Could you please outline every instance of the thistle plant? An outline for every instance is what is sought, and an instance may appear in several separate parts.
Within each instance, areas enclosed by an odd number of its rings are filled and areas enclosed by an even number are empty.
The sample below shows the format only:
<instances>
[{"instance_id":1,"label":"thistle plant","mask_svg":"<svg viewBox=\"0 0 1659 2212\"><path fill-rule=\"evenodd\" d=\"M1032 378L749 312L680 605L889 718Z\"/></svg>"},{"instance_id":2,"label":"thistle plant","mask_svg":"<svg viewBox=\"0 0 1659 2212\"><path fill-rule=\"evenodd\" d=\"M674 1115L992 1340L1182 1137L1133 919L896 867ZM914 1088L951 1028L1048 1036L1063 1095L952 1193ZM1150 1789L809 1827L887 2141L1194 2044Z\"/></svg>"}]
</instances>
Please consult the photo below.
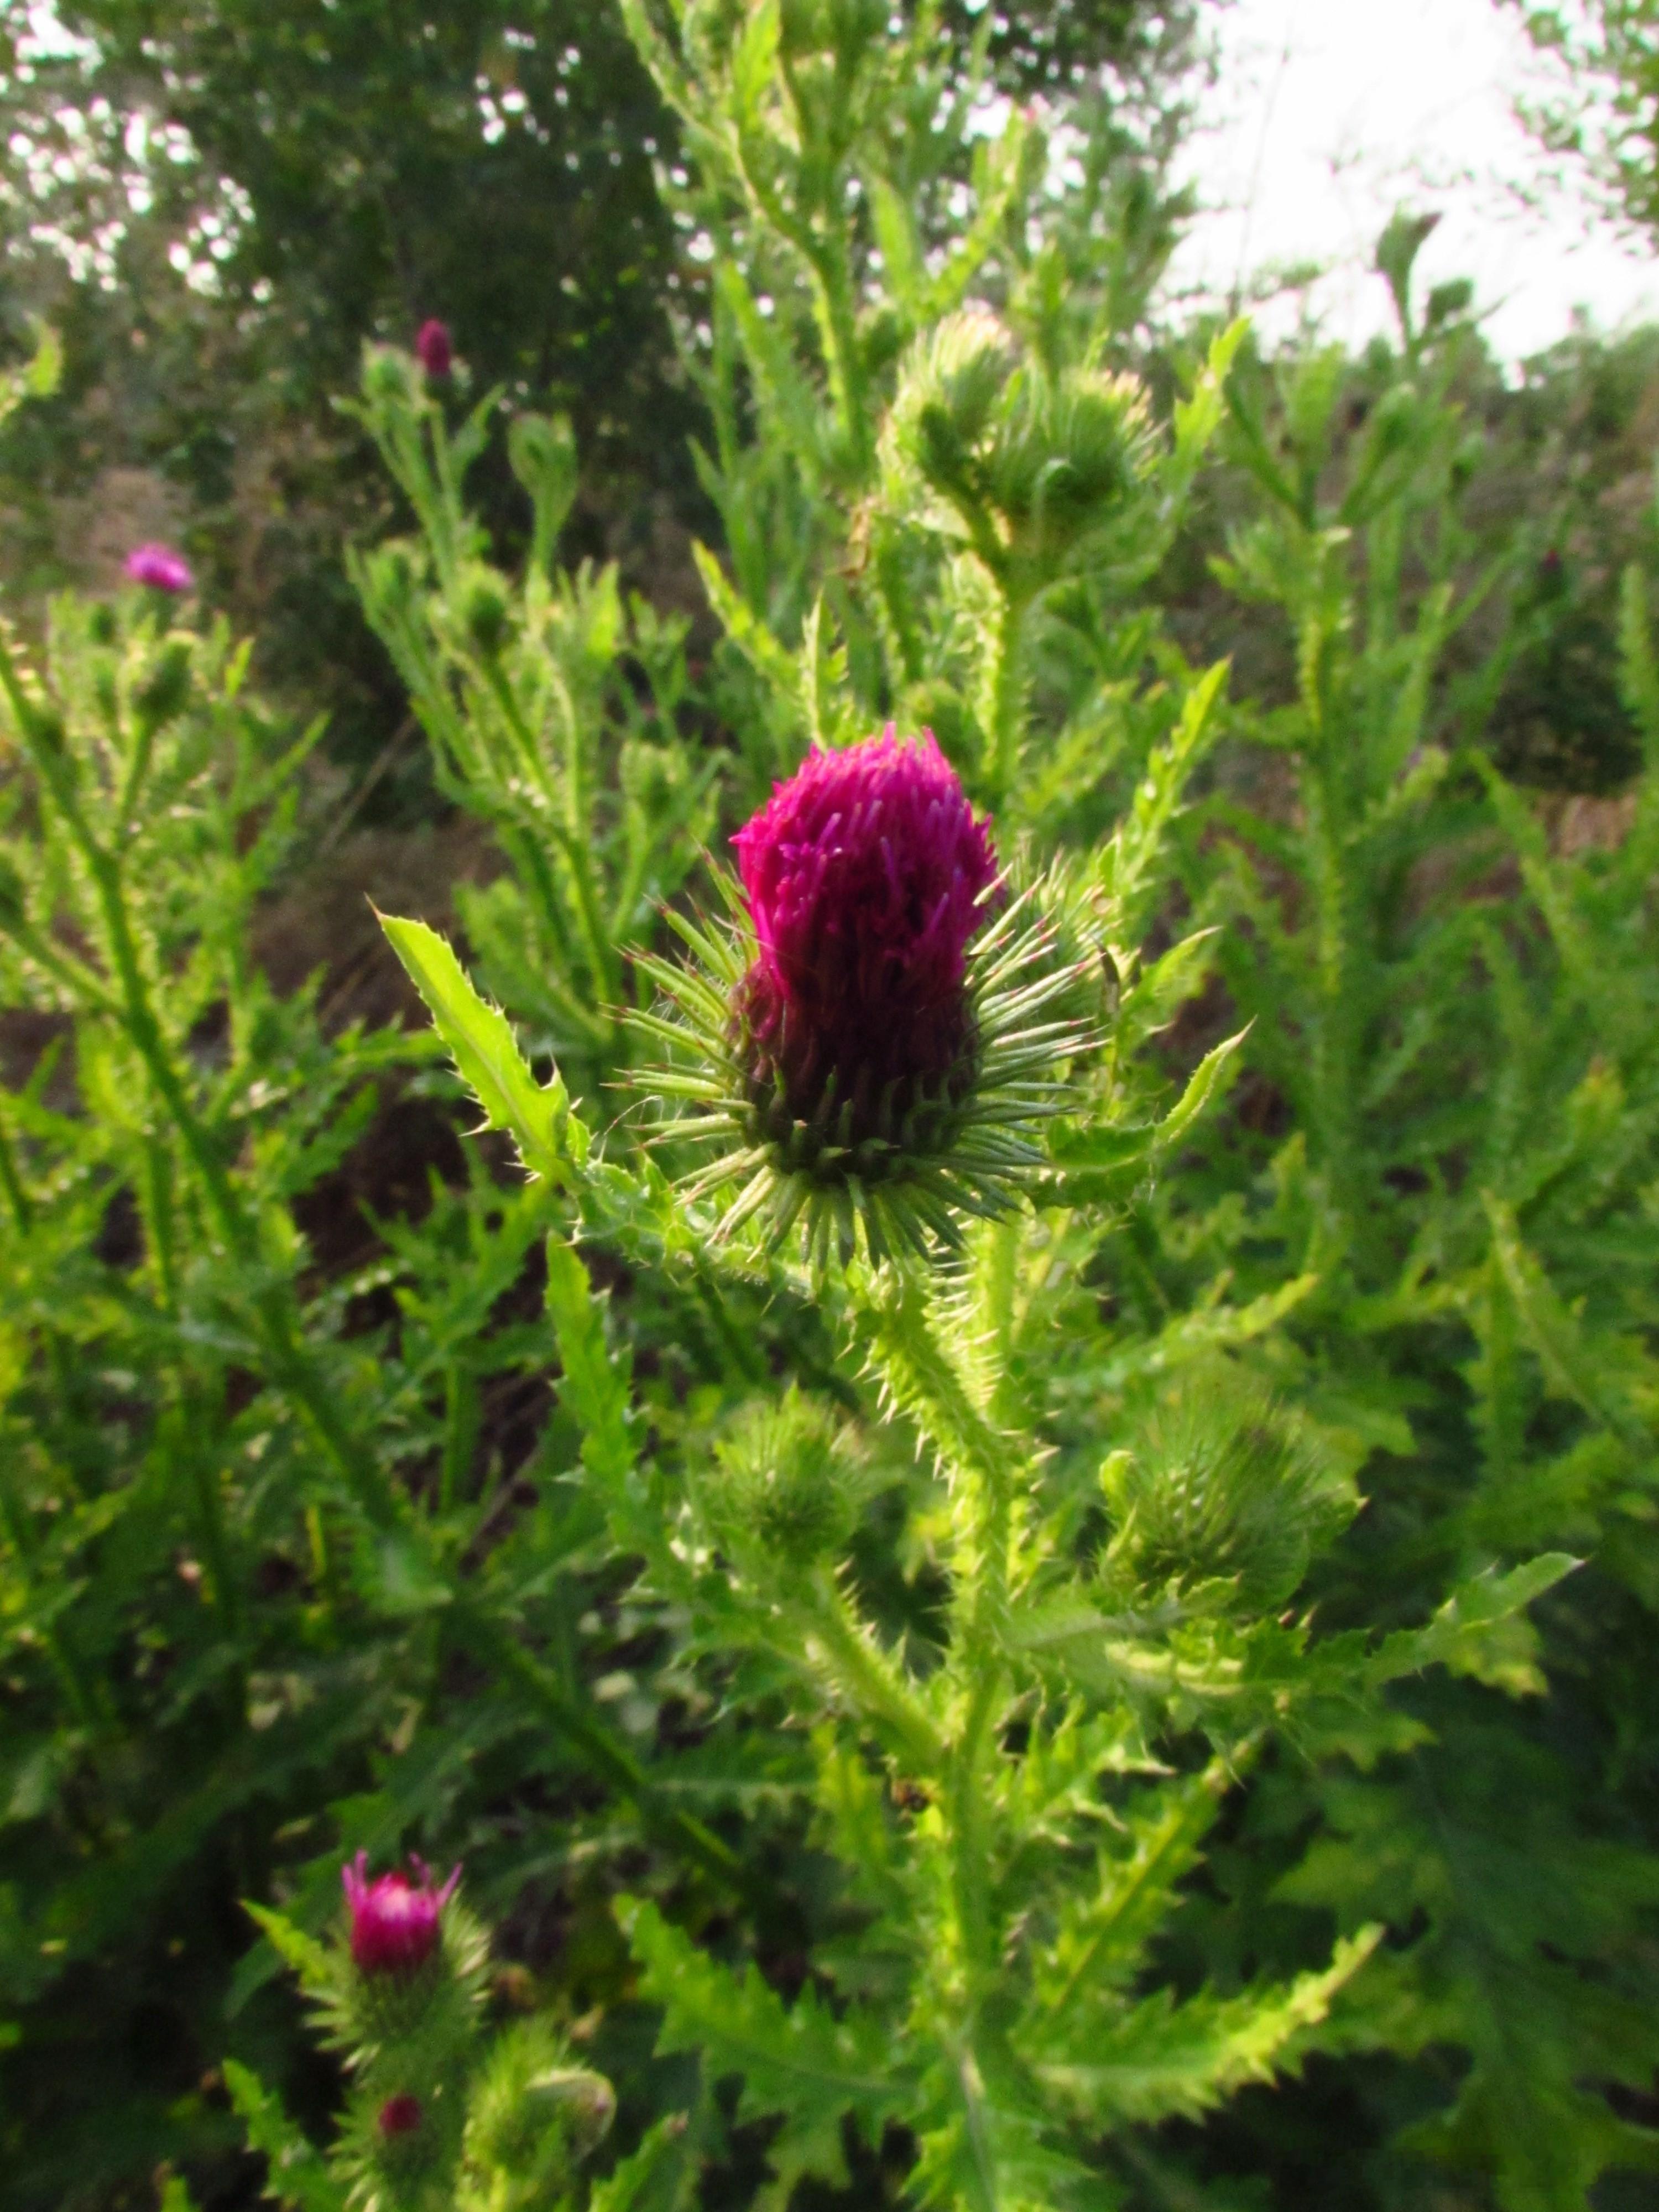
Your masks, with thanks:
<instances>
[{"instance_id":1,"label":"thistle plant","mask_svg":"<svg viewBox=\"0 0 1659 2212\"><path fill-rule=\"evenodd\" d=\"M332 981L288 988L317 877L292 878L338 787L258 704L245 647L194 617L175 568L0 642L0 2172L21 2212L160 2200L167 2212L246 2191L220 2083L302 2212L750 2212L1233 2208L1611 2212L1655 2170L1655 1611L1659 706L1647 575L1600 576L1622 503L1549 477L1534 434L1607 365L1502 390L1455 287L1413 299L1408 219L1378 249L1401 327L1360 360L1139 323L1158 224L1134 228L1109 133L1056 88L984 137L992 10L654 0L631 17L687 133L663 186L690 234L683 339L708 414L710 672L609 572L561 564L578 456L561 419L471 400L434 338L368 357L361 404L409 512L355 569L451 797L489 827L499 872L456 895L468 966L421 921L386 924L441 1035L355 1027ZM501 422L526 544L516 569L468 507L469 473ZM1595 807L1528 793L1547 737L1635 783ZM310 1988L341 2070L301 2065L284 1963ZM498 1972L449 1868L513 1929ZM1488 455L1520 424L1526 520ZM237 1898L280 1900L252 1941Z\"/></svg>"},{"instance_id":2,"label":"thistle plant","mask_svg":"<svg viewBox=\"0 0 1659 2212\"><path fill-rule=\"evenodd\" d=\"M580 2162L609 2129L616 2100L604 2077L574 2062L568 2041L546 2018L532 2014L491 2032L487 2022L488 1936L459 1899L459 1869L440 1885L417 1860L413 1880L395 1869L369 1880L363 1853L342 1869L347 1923L331 1942L319 1942L267 1908L250 1907L272 1946L297 1972L320 2039L340 2057L351 2086L333 2144L322 2154L286 2119L279 2102L246 2068L230 2063L226 2081L253 2146L271 2160L271 2195L310 2212L546 2212L574 2203Z\"/></svg>"},{"instance_id":3,"label":"thistle plant","mask_svg":"<svg viewBox=\"0 0 1659 2212\"><path fill-rule=\"evenodd\" d=\"M1383 1915L1345 1914L1343 1941L1301 1919L1258 1972L1220 1875L1200 1875L1207 1834L1315 1773L1339 1790L1411 1737L1395 1686L1438 1666L1510 1694L1537 1686L1528 1607L1570 1571L1566 1555L1463 1560L1403 1626L1322 1634L1308 1592L1358 1512L1367 1430L1303 1381L1288 1317L1317 1290L1322 1248L1245 1298L1222 1270L1191 1284L1147 1234L1240 1066L1244 1037L1223 1034L1173 1092L1156 1043L1223 953L1220 885L1194 884L1186 927L1153 953L1197 778L1231 718L1222 667L1194 671L1135 598L1177 530L1186 489L1224 418L1237 328L1187 362L1169 425L1117 367L1098 298L1056 310L1061 233L1018 123L973 171L962 236L932 277L896 183L949 170L951 116L890 90L910 52L866 10L686 9L629 20L701 161L684 204L718 246L709 386L720 443L705 473L726 520L730 562L699 564L728 641L719 690L750 787L715 920L674 918L685 952L635 958L656 1000L632 1015L666 1064L632 1077L665 1103L646 1116L682 1180L632 1152L632 1118L599 1133L556 1070L546 1082L430 930L392 921L391 936L481 1105L563 1211L547 1262L563 1412L581 1432L580 1489L632 1568L631 1617L684 1640L679 1672L699 1771L749 1812L748 1864L813 1870L749 1888L739 1922L659 1894L617 1903L665 2055L697 2060L683 2108L694 2163L720 2155L731 2100L770 2167L757 2201L781 2208L809 2177L859 2201L986 2212L1181 2198L1194 2185L1166 2125L1296 2069L1308 2050L1375 2042L1398 1975L1375 1954ZM720 1347L714 1369L666 1375L635 1317L644 1289L685 1318L700 1305ZM763 1846L768 1792L793 1790L796 1824Z\"/></svg>"},{"instance_id":4,"label":"thistle plant","mask_svg":"<svg viewBox=\"0 0 1659 2212\"><path fill-rule=\"evenodd\" d=\"M1174 1995L1157 1964L1209 1828L1275 1732L1302 1753L1369 1761L1389 1735L1386 1686L1443 1659L1473 1672L1508 1662L1528 1601L1565 1570L1555 1559L1457 1595L1430 1628L1317 1642L1296 1592L1358 1504L1351 1478L1319 1431L1267 1400L1224 1359L1158 1422L1103 1454L1097 1433L1068 1430L1045 1376L1056 1325L1093 1341L1066 1285L1099 1264L1118 1199L1214 1094L1213 1065L1164 1118L1128 1126L1109 1051L1073 1085L1056 1073L1078 1039L1065 1022L1033 1027L1024 1080L1055 1085L1025 1124L1018 1166L988 1203L970 1111L927 1124L933 1153L867 1185L845 1164L884 1136L880 1092L856 1072L878 1054L885 1086L975 1084L971 933L997 883L991 836L933 747L884 738L810 760L737 840L749 915L719 968L675 986L704 1024L703 1130L773 1211L771 1237L746 1241L705 1200L708 1174L684 1188L605 1157L557 1085L538 1086L503 1024L428 930L390 922L393 940L489 1117L514 1133L526 1167L561 1188L573 1231L641 1271L691 1273L717 1301L758 1274L779 1301L811 1301L831 1328L832 1367L779 1395L750 1372L714 1435L653 1402L679 1447L647 1443L628 1357L572 1241L550 1243L548 1297L588 1497L636 1568L635 1614L684 1623L726 1728L726 1771L766 1759L781 1723L811 1843L835 1865L830 1897L806 1915L810 1969L790 2003L729 1932L706 1946L660 1898L617 1900L665 2055L696 2054L701 2091L685 2115L689 2142L714 2148L719 2083L738 2075L738 2120L767 2126L764 2203L781 2208L807 2176L864 2193L861 2201L1000 2212L1109 2203L1136 2172L1145 2131L1295 2068L1330 2028L1379 1935L1364 1925L1303 1971ZM897 1513L938 1595L898 1630L859 1567L860 1533L878 1499ZM780 1249L778 1230L813 1202L860 1228ZM836 1144L809 1120L851 1068ZM878 2179L891 2130L914 2148ZM892 1231L910 1204L929 1233ZM761 1926L781 1908L751 1898Z\"/></svg>"}]
</instances>

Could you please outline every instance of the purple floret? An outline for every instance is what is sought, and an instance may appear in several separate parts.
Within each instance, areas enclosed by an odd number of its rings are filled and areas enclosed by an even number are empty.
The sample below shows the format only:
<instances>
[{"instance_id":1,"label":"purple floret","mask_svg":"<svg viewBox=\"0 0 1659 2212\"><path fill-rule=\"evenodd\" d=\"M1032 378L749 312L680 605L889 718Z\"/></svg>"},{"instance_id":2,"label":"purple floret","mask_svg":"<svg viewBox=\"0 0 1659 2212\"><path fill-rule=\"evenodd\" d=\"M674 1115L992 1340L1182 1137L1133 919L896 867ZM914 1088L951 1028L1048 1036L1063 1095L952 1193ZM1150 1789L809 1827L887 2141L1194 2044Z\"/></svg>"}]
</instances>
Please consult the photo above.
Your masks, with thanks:
<instances>
[{"instance_id":1,"label":"purple floret","mask_svg":"<svg viewBox=\"0 0 1659 2212\"><path fill-rule=\"evenodd\" d=\"M125 565L125 574L132 581L171 593L181 593L191 589L194 580L191 569L181 554L163 544L152 542L139 544L128 554Z\"/></svg>"},{"instance_id":2,"label":"purple floret","mask_svg":"<svg viewBox=\"0 0 1659 2212\"><path fill-rule=\"evenodd\" d=\"M416 1971L431 1956L439 1939L441 1911L459 1881L458 1867L441 1887L434 1886L430 1871L417 1860L412 1862L419 1879L415 1884L397 1871L368 1881L365 1851L342 1868L342 1880L350 1914L350 1947L354 1961L362 1973L405 1976Z\"/></svg>"},{"instance_id":3,"label":"purple floret","mask_svg":"<svg viewBox=\"0 0 1659 2212\"><path fill-rule=\"evenodd\" d=\"M999 866L986 823L975 817L957 776L930 732L904 742L885 732L841 751L815 750L734 840L758 952L742 984L737 1012L756 1078L768 1085L781 1077L792 1114L810 1121L833 1081L835 1103L854 1102L854 1135L875 1122L884 1098L904 1110L922 1089L936 1091L958 1069L972 1039L965 982L967 947L985 918Z\"/></svg>"},{"instance_id":4,"label":"purple floret","mask_svg":"<svg viewBox=\"0 0 1659 2212\"><path fill-rule=\"evenodd\" d=\"M447 325L434 317L422 323L415 342L415 353L428 377L440 380L448 378L452 371L453 356L451 334Z\"/></svg>"}]
</instances>

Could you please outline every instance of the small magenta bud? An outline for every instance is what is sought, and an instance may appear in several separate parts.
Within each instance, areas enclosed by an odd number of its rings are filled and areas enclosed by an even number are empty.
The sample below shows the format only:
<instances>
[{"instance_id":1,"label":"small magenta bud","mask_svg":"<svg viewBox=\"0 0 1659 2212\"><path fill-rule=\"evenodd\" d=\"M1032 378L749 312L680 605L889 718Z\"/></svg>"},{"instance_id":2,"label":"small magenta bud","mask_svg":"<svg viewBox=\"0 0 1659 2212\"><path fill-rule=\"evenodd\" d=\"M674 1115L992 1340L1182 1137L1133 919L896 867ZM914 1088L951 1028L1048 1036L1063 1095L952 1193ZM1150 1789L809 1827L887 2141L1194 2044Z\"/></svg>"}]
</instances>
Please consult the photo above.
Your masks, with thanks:
<instances>
[{"instance_id":1,"label":"small magenta bud","mask_svg":"<svg viewBox=\"0 0 1659 2212\"><path fill-rule=\"evenodd\" d=\"M407 2092L396 2094L386 2100L377 2116L377 2128L382 2138L389 2142L415 2133L422 2124L423 2112L419 2099Z\"/></svg>"},{"instance_id":2,"label":"small magenta bud","mask_svg":"<svg viewBox=\"0 0 1659 2212\"><path fill-rule=\"evenodd\" d=\"M194 581L192 571L181 554L160 542L148 542L135 548L128 554L125 564L125 574L133 581L173 595L191 590Z\"/></svg>"},{"instance_id":3,"label":"small magenta bud","mask_svg":"<svg viewBox=\"0 0 1659 2212\"><path fill-rule=\"evenodd\" d=\"M419 1881L412 1883L401 1873L392 1872L369 1881L367 1874L367 1853L362 1851L342 1869L342 1881L350 1913L350 1948L355 1964L364 1975L407 1977L417 1972L433 1954L439 1940L441 1911L457 1887L460 1871L458 1866L441 1887L434 1887L430 1872L419 1860L412 1861Z\"/></svg>"},{"instance_id":4,"label":"small magenta bud","mask_svg":"<svg viewBox=\"0 0 1659 2212\"><path fill-rule=\"evenodd\" d=\"M781 1085L792 1115L809 1122L829 1097L852 1110L851 1139L856 1144L885 1099L900 1103L962 1077L974 1051L966 983L967 947L987 918L999 866L989 835L930 732L904 743L887 732L840 751L814 750L734 840L757 947L733 1009L751 1079Z\"/></svg>"},{"instance_id":5,"label":"small magenta bud","mask_svg":"<svg viewBox=\"0 0 1659 2212\"><path fill-rule=\"evenodd\" d=\"M434 380L447 380L452 373L453 356L451 332L441 319L434 318L426 320L421 326L415 342L415 352L428 377Z\"/></svg>"}]
</instances>

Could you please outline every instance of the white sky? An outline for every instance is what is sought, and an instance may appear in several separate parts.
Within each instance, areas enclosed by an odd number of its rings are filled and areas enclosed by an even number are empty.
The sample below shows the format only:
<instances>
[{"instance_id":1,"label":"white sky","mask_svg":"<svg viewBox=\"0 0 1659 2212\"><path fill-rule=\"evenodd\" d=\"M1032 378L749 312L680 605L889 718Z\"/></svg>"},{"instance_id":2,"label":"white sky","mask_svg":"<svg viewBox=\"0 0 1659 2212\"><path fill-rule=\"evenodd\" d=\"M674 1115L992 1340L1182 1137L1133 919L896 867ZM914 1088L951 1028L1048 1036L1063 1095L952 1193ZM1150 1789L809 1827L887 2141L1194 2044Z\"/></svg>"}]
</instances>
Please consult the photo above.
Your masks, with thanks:
<instances>
[{"instance_id":1,"label":"white sky","mask_svg":"<svg viewBox=\"0 0 1659 2212\"><path fill-rule=\"evenodd\" d=\"M1548 81L1512 12L1491 0L1237 0L1216 18L1222 52L1218 82L1201 102L1201 128L1186 159L1206 208L1177 254L1169 289L1226 295L1267 264L1317 260L1331 268L1308 297L1330 337L1353 343L1386 324L1390 314L1382 280L1367 273L1376 237L1400 202L1443 217L1417 262L1421 286L1462 275L1473 277L1494 351L1513 362L1564 337L1580 307L1601 330L1659 316L1659 266L1651 250L1622 242L1571 178L1550 192L1536 212L1521 204L1516 187L1540 185L1550 163L1513 116L1513 98ZM1257 327L1271 337L1295 325L1301 301L1285 298L1256 310Z\"/></svg>"}]
</instances>

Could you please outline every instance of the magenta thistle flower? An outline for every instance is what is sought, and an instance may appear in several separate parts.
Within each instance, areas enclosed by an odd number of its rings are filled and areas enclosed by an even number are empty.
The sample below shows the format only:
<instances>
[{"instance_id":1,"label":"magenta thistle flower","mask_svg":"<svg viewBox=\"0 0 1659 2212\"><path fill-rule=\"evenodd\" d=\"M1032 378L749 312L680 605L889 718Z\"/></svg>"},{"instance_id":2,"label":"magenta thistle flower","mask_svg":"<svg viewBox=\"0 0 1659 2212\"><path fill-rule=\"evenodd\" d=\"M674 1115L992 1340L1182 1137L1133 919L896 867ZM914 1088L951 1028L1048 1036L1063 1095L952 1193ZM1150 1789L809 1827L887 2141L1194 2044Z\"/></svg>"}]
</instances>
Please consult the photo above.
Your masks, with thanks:
<instances>
[{"instance_id":1,"label":"magenta thistle flower","mask_svg":"<svg viewBox=\"0 0 1659 2212\"><path fill-rule=\"evenodd\" d=\"M135 547L127 556L125 564L125 574L131 580L174 595L191 590L194 580L192 571L182 555L160 542L149 542Z\"/></svg>"},{"instance_id":2,"label":"magenta thistle flower","mask_svg":"<svg viewBox=\"0 0 1659 2212\"><path fill-rule=\"evenodd\" d=\"M801 1222L812 1263L863 1247L873 1259L956 1243L962 1215L1001 1213L1043 1160L1034 1127L1070 1097L1060 1067L1093 1034L1092 1020L1056 1005L1081 989L1085 962L1057 960L1055 930L1027 896L1006 901L990 834L930 733L902 742L890 730L842 751L815 750L735 839L741 882L722 881L732 919L706 926L671 916L694 958L689 969L641 955L638 963L663 994L658 1009L633 1017L636 1027L673 1048L673 1059L641 1077L657 1095L695 1107L659 1121L663 1140L708 1142L716 1155L688 1180L692 1196L738 1182L721 1225L724 1235L757 1217L775 1244Z\"/></svg>"},{"instance_id":3,"label":"magenta thistle flower","mask_svg":"<svg viewBox=\"0 0 1659 2212\"><path fill-rule=\"evenodd\" d=\"M415 353L428 377L435 380L447 380L452 373L453 359L453 343L449 329L442 320L432 317L422 324L415 340Z\"/></svg>"},{"instance_id":4,"label":"magenta thistle flower","mask_svg":"<svg viewBox=\"0 0 1659 2212\"><path fill-rule=\"evenodd\" d=\"M350 1949L355 1964L364 1975L406 1977L417 1972L434 1953L439 1939L441 1915L459 1881L459 1869L456 1867L442 1887L435 1887L430 1871L418 1860L412 1861L419 1881L411 1883L402 1873L392 1872L369 1881L366 1852L359 1851L356 1859L342 1868L342 1881L350 1915Z\"/></svg>"},{"instance_id":5,"label":"magenta thistle flower","mask_svg":"<svg viewBox=\"0 0 1659 2212\"><path fill-rule=\"evenodd\" d=\"M815 750L734 840L757 949L738 999L750 1073L769 1092L780 1086L791 1115L811 1122L825 1106L852 1109L845 1133L854 1145L875 1131L885 1106L902 1113L921 1096L966 1076L974 1043L965 978L967 945L983 922L999 869L989 835L931 734L901 743L891 730L842 751Z\"/></svg>"},{"instance_id":6,"label":"magenta thistle flower","mask_svg":"<svg viewBox=\"0 0 1659 2212\"><path fill-rule=\"evenodd\" d=\"M390 2141L415 2133L421 2126L424 2117L422 2104L414 2094L405 2092L392 2095L385 2101L377 2115L376 2124L382 2139Z\"/></svg>"}]
</instances>

